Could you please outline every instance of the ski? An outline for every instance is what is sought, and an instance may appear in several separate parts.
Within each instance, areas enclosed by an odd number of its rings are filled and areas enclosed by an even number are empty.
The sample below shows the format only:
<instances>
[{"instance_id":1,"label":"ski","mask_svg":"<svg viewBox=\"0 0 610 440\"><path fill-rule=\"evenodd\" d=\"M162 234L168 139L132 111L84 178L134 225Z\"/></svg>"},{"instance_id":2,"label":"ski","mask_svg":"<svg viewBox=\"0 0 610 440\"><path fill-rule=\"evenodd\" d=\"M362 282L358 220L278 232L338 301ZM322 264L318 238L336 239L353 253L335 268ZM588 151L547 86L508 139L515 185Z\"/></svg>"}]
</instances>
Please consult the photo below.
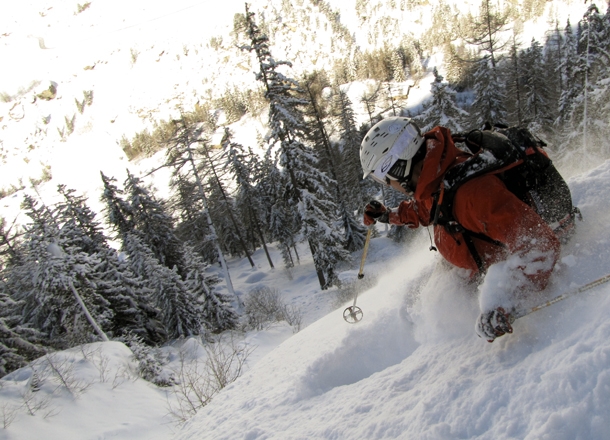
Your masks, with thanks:
<instances>
[{"instance_id":1,"label":"ski","mask_svg":"<svg viewBox=\"0 0 610 440\"><path fill-rule=\"evenodd\" d=\"M600 285L610 281L610 274L609 274L576 288L570 289L555 297L539 305L529 308L518 310L513 313L511 313L509 319L511 324L516 320L530 314L547 307L575 295L589 290Z\"/></svg>"}]
</instances>

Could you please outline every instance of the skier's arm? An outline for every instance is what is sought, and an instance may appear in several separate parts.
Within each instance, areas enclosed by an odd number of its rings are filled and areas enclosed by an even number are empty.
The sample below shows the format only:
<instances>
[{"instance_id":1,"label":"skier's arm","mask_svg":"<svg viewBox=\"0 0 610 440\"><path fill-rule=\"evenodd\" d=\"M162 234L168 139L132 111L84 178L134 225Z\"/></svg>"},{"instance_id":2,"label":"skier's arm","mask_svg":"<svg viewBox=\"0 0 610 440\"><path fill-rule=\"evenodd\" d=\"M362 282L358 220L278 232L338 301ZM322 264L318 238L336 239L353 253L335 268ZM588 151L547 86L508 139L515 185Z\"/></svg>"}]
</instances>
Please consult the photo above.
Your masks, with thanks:
<instances>
[{"instance_id":1,"label":"skier's arm","mask_svg":"<svg viewBox=\"0 0 610 440\"><path fill-rule=\"evenodd\" d=\"M369 226L379 221L383 223L387 223L400 226L407 226L411 228L417 228L420 223L418 215L417 217L416 203L412 200L402 201L398 207L391 209L386 207L379 202L373 200L366 205L364 209L364 224Z\"/></svg>"}]
</instances>

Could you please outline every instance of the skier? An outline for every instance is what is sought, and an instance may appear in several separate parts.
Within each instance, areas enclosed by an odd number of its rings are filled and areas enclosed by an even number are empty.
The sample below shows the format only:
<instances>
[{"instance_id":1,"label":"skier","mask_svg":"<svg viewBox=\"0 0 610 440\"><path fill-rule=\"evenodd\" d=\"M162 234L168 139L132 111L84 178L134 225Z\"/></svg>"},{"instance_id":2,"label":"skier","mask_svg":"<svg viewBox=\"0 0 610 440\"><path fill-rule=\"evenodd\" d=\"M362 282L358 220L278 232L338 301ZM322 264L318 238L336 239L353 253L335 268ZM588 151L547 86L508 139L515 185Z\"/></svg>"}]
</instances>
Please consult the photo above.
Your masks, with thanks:
<instances>
[{"instance_id":1,"label":"skier","mask_svg":"<svg viewBox=\"0 0 610 440\"><path fill-rule=\"evenodd\" d=\"M515 196L496 174L484 174L469 180L459 186L453 199L454 226L435 223L435 213L444 178L449 170L473 156L456 147L447 128L438 126L423 135L411 119L403 117L393 117L384 119L372 127L362 141L360 155L365 178L369 177L410 197L395 208L389 209L375 199L366 205L364 211L364 222L368 227L377 221L414 228L433 225L435 247L451 265L468 270L470 280L482 283L480 290L481 313L475 325L476 334L490 342L506 333L512 333L510 299L542 290L546 287L560 251L560 241L554 232L535 210ZM499 268L502 263L510 275L510 282L483 282L485 274L494 265Z\"/></svg>"}]
</instances>

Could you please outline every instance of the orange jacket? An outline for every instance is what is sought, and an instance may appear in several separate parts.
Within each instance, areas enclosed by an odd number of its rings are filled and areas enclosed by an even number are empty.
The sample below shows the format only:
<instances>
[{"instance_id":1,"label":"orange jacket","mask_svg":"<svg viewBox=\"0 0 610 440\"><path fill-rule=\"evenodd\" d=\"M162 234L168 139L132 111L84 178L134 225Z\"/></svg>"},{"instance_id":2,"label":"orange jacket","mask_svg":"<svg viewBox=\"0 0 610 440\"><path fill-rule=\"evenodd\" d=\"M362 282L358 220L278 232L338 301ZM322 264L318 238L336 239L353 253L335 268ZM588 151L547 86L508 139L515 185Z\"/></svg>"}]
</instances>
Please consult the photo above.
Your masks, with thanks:
<instances>
[{"instance_id":1,"label":"orange jacket","mask_svg":"<svg viewBox=\"0 0 610 440\"><path fill-rule=\"evenodd\" d=\"M453 216L465 229L488 237L503 244L504 248L474 237L472 240L485 268L514 254L527 258L528 267L519 267L537 289L544 289L560 253L560 242L551 229L534 210L510 192L499 178L489 173L468 181L459 187L454 197ZM427 151L413 200L404 201L390 214L389 223L414 227L431 225L432 221L433 194L441 188L444 176L448 169L471 156L454 146L449 129L442 127L436 127L425 134ZM448 232L445 227L437 225L434 229L435 245L443 257L455 266L469 270L473 278L477 276L479 269L461 234Z\"/></svg>"}]
</instances>

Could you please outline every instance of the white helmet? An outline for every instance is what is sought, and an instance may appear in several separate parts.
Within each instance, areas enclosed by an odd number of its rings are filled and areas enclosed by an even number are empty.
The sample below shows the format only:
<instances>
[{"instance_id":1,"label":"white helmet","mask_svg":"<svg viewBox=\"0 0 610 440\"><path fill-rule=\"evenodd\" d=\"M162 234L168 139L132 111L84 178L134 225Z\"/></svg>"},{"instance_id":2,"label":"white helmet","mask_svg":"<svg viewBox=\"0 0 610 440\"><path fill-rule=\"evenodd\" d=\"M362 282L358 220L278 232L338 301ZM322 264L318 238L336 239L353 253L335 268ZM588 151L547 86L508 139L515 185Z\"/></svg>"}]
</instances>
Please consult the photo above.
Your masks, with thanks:
<instances>
[{"instance_id":1,"label":"white helmet","mask_svg":"<svg viewBox=\"0 0 610 440\"><path fill-rule=\"evenodd\" d=\"M384 184L389 184L388 179L397 180L401 183L409 179L414 158L424 143L419 127L409 118L403 117L390 117L382 120L373 126L368 132L361 143L360 158L364 174L363 178L370 177Z\"/></svg>"}]
</instances>

